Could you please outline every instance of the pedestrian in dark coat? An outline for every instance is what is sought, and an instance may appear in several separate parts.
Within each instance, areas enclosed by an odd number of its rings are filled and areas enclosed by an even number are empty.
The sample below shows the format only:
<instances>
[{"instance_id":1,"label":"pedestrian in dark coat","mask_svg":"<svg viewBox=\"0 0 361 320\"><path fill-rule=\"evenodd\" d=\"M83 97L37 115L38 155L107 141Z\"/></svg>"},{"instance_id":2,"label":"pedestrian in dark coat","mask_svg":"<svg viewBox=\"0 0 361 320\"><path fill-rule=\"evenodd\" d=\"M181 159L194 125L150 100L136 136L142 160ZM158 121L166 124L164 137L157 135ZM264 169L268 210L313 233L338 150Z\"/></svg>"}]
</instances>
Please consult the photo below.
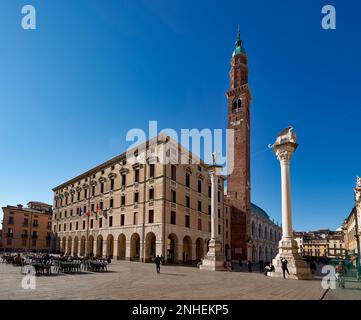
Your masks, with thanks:
<instances>
[{"instance_id":1,"label":"pedestrian in dark coat","mask_svg":"<svg viewBox=\"0 0 361 320\"><path fill-rule=\"evenodd\" d=\"M154 261L156 265L156 269L157 273L160 273L160 269L161 259L158 254L155 259L154 260Z\"/></svg>"},{"instance_id":2,"label":"pedestrian in dark coat","mask_svg":"<svg viewBox=\"0 0 361 320\"><path fill-rule=\"evenodd\" d=\"M247 271L252 272L252 263L249 259L247 263L248 269L249 270Z\"/></svg>"},{"instance_id":3,"label":"pedestrian in dark coat","mask_svg":"<svg viewBox=\"0 0 361 320\"><path fill-rule=\"evenodd\" d=\"M287 259L283 258L281 260L281 265L283 273L284 280L286 278L285 275L286 270L289 276L289 271L287 266L288 262Z\"/></svg>"}]
</instances>

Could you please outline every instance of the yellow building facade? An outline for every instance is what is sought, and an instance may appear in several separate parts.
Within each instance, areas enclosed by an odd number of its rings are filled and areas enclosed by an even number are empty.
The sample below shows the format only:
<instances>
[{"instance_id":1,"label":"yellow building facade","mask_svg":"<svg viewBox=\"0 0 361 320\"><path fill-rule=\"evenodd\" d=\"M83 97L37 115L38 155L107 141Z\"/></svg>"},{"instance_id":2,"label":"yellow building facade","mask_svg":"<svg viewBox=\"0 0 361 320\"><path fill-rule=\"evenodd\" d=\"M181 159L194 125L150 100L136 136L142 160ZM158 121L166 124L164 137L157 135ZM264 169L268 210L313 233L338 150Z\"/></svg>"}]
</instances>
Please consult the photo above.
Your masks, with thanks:
<instances>
[{"instance_id":1,"label":"yellow building facade","mask_svg":"<svg viewBox=\"0 0 361 320\"><path fill-rule=\"evenodd\" d=\"M51 242L51 225L52 213L51 206L40 202L35 202L33 201L28 203L28 207L26 208L21 205L13 206L8 205L8 206L2 208L3 212L2 248L7 251L49 251Z\"/></svg>"}]
</instances>

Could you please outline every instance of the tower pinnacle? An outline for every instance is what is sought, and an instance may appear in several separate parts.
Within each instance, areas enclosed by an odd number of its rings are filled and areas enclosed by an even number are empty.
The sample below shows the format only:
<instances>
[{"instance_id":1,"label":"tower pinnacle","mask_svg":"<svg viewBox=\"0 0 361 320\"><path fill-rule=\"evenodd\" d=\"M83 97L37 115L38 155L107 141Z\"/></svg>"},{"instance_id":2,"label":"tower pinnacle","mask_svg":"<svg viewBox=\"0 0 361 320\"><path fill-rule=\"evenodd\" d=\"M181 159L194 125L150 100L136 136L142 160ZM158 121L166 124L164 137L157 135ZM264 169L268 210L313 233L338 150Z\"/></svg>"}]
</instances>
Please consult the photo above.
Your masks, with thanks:
<instances>
[{"instance_id":1,"label":"tower pinnacle","mask_svg":"<svg viewBox=\"0 0 361 320\"><path fill-rule=\"evenodd\" d=\"M235 57L233 56L243 53L241 54L246 54L246 52L243 45L243 42L240 37L240 28L238 25L237 38L237 39L235 43L235 48L233 52L232 57Z\"/></svg>"}]
</instances>

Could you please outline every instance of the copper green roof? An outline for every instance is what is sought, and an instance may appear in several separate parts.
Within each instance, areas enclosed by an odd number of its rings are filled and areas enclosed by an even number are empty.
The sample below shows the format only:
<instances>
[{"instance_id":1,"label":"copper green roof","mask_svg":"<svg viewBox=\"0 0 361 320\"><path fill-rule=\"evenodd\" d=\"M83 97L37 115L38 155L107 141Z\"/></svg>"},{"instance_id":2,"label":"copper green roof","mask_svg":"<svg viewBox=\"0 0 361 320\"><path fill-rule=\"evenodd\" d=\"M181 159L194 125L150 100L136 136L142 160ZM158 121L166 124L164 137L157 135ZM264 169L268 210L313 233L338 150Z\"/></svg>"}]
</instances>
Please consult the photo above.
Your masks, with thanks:
<instances>
[{"instance_id":1,"label":"copper green roof","mask_svg":"<svg viewBox=\"0 0 361 320\"><path fill-rule=\"evenodd\" d=\"M246 54L245 47L244 49L243 42L240 37L240 32L238 29L237 35L237 39L235 43L235 47L236 46L233 52L232 57L235 57L233 56L243 53L241 54Z\"/></svg>"},{"instance_id":2,"label":"copper green roof","mask_svg":"<svg viewBox=\"0 0 361 320\"><path fill-rule=\"evenodd\" d=\"M251 204L251 212L254 214L260 215L261 216L269 220L270 220L270 218L268 214L262 209L256 205L252 203Z\"/></svg>"}]
</instances>

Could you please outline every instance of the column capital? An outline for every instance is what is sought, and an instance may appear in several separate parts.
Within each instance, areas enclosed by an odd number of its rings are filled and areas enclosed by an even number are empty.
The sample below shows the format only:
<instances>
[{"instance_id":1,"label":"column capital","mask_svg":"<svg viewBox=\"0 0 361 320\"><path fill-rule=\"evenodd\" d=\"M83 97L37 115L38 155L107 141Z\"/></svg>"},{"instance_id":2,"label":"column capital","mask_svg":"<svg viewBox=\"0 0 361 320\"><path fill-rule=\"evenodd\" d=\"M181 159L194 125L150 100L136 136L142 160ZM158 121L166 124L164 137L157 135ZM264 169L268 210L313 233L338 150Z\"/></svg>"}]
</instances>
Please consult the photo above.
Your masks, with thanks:
<instances>
[{"instance_id":1,"label":"column capital","mask_svg":"<svg viewBox=\"0 0 361 320\"><path fill-rule=\"evenodd\" d=\"M208 168L208 172L211 177L214 176L220 176L222 173L222 166L216 165L209 165Z\"/></svg>"},{"instance_id":2,"label":"column capital","mask_svg":"<svg viewBox=\"0 0 361 320\"><path fill-rule=\"evenodd\" d=\"M290 142L287 142L285 143L273 146L273 148L272 149L278 160L282 162L288 162L291 160L292 156L298 145L298 144Z\"/></svg>"}]
</instances>

